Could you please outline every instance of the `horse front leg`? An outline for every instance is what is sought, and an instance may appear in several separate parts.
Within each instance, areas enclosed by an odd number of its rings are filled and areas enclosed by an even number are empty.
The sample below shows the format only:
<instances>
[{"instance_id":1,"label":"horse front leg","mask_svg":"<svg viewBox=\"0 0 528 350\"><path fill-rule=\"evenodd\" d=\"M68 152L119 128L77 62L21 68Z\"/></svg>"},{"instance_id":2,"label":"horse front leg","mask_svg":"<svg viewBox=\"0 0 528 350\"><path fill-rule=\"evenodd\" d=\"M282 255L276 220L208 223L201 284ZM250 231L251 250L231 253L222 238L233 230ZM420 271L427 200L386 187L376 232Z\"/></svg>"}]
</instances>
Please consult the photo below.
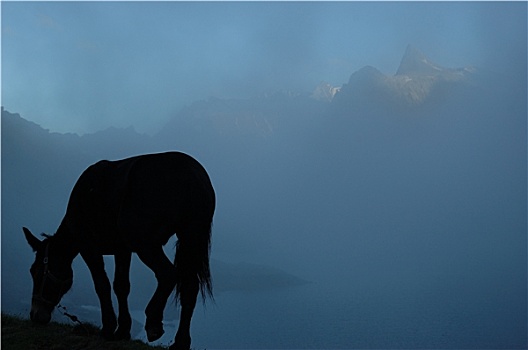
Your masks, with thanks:
<instances>
[{"instance_id":1,"label":"horse front leg","mask_svg":"<svg viewBox=\"0 0 528 350\"><path fill-rule=\"evenodd\" d=\"M130 281L129 277L131 258L131 251L126 251L115 254L115 272L113 286L118 302L119 311L118 316L118 327L115 333L115 340L127 340L131 338L130 330L131 332L132 320L129 312L128 303L128 298L130 291Z\"/></svg>"},{"instance_id":2,"label":"horse front leg","mask_svg":"<svg viewBox=\"0 0 528 350\"><path fill-rule=\"evenodd\" d=\"M101 309L102 325L101 336L108 340L112 340L114 336L114 332L117 326L116 316L113 308L111 296L111 285L104 268L104 260L102 255L90 253L81 252L81 256L86 263L91 273L94 284L95 290L100 302Z\"/></svg>"},{"instance_id":3,"label":"horse front leg","mask_svg":"<svg viewBox=\"0 0 528 350\"><path fill-rule=\"evenodd\" d=\"M197 277L190 277L182 280L180 288L180 297L181 311L179 327L175 339L175 343L170 346L168 350L190 350L191 341L190 330L191 320L195 307L199 290L199 282Z\"/></svg>"},{"instance_id":4,"label":"horse front leg","mask_svg":"<svg viewBox=\"0 0 528 350\"><path fill-rule=\"evenodd\" d=\"M154 272L158 284L154 294L147 306L145 311L146 317L145 329L147 334L147 338L149 342L157 340L164 334L163 325L163 312L168 298L173 291L175 287L177 279L177 272L175 267L166 256L161 246L149 249L145 247L136 253L141 261Z\"/></svg>"}]
</instances>

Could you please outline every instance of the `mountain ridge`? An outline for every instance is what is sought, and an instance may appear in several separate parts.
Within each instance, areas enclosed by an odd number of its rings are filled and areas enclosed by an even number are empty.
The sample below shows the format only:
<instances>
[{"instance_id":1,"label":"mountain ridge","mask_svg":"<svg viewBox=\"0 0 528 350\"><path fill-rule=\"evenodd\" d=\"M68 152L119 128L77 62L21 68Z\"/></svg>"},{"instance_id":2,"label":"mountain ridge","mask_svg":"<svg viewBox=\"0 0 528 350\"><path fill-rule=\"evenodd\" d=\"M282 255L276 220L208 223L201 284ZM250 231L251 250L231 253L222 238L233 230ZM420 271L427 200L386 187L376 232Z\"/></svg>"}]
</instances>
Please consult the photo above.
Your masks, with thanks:
<instances>
[{"instance_id":1,"label":"mountain ridge","mask_svg":"<svg viewBox=\"0 0 528 350\"><path fill-rule=\"evenodd\" d=\"M472 67L447 68L435 63L414 46L408 44L395 75L387 75L370 65L365 66L352 73L347 82L340 87L333 86L326 82L322 82L309 94L295 93L280 90L257 97L245 99L232 99L210 98L193 102L176 113L154 137L165 139L173 135L189 141L199 135L213 137L256 137L265 139L272 137L284 127L313 121L321 116L336 112L353 118L355 114L373 108L406 113L422 112L423 108L432 103L444 101L460 92L460 88L470 88L477 70ZM150 142L145 134L139 134L132 127L108 129L80 136L75 134L66 134L77 144L89 143L90 139L99 145L99 154L104 154L109 145L114 145L116 132L121 143L126 142L131 145L138 142L143 146ZM296 115L303 115L302 119L294 120Z\"/></svg>"},{"instance_id":2,"label":"mountain ridge","mask_svg":"<svg viewBox=\"0 0 528 350\"><path fill-rule=\"evenodd\" d=\"M386 75L373 66L367 65L352 73L347 83L337 87L323 81L310 94L294 93L287 91L279 91L249 99L224 99L212 98L195 102L183 109L168 122L159 135L162 139L171 133L179 135L183 129L186 133L181 135L182 139L198 137L195 135L220 135L224 137L257 137L265 139L272 137L284 127L298 127L303 123L309 123L323 115L337 113L351 118L373 108L380 109L400 115L421 113L431 105L443 102L470 88L476 71L473 67L453 68L445 68L433 62L414 46L408 45L395 75Z\"/></svg>"},{"instance_id":3,"label":"mountain ridge","mask_svg":"<svg viewBox=\"0 0 528 350\"><path fill-rule=\"evenodd\" d=\"M470 81L477 69L470 66L461 68L445 68L433 62L422 52L411 45L408 45L395 75L385 75L372 66L365 66L351 75L348 83L343 85L336 95L336 102L343 104L356 104L366 101L377 104L385 102L389 107L394 106L408 108L417 107L432 100L436 99L441 95L448 96L453 87L466 84Z\"/></svg>"}]
</instances>

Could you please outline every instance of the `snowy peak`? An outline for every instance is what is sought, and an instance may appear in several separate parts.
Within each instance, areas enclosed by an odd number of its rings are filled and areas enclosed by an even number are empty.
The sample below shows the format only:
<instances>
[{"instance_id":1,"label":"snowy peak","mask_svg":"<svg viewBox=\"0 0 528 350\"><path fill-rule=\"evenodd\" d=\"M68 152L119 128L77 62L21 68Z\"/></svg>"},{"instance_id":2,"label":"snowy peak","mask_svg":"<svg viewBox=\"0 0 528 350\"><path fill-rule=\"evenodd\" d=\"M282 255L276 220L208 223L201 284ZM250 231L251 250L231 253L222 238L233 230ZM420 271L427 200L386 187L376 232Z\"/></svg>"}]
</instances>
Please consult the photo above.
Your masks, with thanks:
<instances>
[{"instance_id":1,"label":"snowy peak","mask_svg":"<svg viewBox=\"0 0 528 350\"><path fill-rule=\"evenodd\" d=\"M398 69L396 75L426 75L437 74L445 71L445 68L438 65L429 60L421 51L409 44L406 49L405 53L401 61Z\"/></svg>"}]
</instances>

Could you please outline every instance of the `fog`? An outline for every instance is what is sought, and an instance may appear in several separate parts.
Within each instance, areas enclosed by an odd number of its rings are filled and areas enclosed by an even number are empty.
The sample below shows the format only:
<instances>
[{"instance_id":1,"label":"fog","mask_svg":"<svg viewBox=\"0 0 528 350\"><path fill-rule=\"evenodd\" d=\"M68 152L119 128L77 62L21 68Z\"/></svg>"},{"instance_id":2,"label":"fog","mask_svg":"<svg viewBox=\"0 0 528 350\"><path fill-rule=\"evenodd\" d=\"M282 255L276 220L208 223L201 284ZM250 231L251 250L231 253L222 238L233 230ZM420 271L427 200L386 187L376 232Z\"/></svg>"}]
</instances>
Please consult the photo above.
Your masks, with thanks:
<instances>
[{"instance_id":1,"label":"fog","mask_svg":"<svg viewBox=\"0 0 528 350\"><path fill-rule=\"evenodd\" d=\"M229 98L248 98L278 90L311 91L323 80L337 87L346 82L351 73L366 65L372 65L386 74L393 74L398 66L398 60L407 44L411 43L448 67L474 66L523 65L525 55L523 33L525 24L523 4L419 3L360 3L342 2L330 3L260 2L256 3L160 2L153 4L142 2L7 2L2 5L2 80L3 84L2 103L9 110L14 110L48 129L63 132L94 132L112 126L124 127L133 126L140 132L156 133L172 115L196 100L210 97Z\"/></svg>"},{"instance_id":2,"label":"fog","mask_svg":"<svg viewBox=\"0 0 528 350\"><path fill-rule=\"evenodd\" d=\"M192 328L193 348L527 348L527 124L526 3L107 3L82 3L2 3L2 310L23 315L29 312L31 280L28 272L33 256L22 235L21 226L53 234L62 218L71 188L82 171L98 159L118 159L137 154L177 149L195 156L208 171L217 194L212 251L216 304L197 308ZM77 258L73 289L63 301L81 319L98 322L98 303L85 265ZM143 310L154 288L152 275L137 259L133 260L131 304L134 336L143 340ZM171 341L177 313L170 304L165 313L166 335L161 344ZM172 256L173 241L165 249Z\"/></svg>"}]
</instances>

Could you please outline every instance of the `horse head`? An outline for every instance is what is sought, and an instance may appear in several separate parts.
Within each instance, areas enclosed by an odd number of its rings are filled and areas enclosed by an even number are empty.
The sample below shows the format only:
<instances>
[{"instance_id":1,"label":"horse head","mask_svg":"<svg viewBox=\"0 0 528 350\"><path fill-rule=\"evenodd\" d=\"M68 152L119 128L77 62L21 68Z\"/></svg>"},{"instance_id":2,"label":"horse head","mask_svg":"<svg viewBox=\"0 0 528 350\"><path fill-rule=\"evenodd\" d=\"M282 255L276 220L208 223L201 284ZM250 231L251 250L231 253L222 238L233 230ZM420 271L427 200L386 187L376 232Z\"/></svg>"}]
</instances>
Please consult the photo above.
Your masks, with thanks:
<instances>
[{"instance_id":1,"label":"horse head","mask_svg":"<svg viewBox=\"0 0 528 350\"><path fill-rule=\"evenodd\" d=\"M32 303L30 315L31 320L35 322L45 324L49 323L53 309L57 306L64 294L71 288L73 280L73 272L70 264L64 262L52 236L44 235L45 239L41 241L30 232L30 230L24 227L23 230L28 243L36 254L35 260L30 269L33 282L33 286Z\"/></svg>"}]
</instances>

